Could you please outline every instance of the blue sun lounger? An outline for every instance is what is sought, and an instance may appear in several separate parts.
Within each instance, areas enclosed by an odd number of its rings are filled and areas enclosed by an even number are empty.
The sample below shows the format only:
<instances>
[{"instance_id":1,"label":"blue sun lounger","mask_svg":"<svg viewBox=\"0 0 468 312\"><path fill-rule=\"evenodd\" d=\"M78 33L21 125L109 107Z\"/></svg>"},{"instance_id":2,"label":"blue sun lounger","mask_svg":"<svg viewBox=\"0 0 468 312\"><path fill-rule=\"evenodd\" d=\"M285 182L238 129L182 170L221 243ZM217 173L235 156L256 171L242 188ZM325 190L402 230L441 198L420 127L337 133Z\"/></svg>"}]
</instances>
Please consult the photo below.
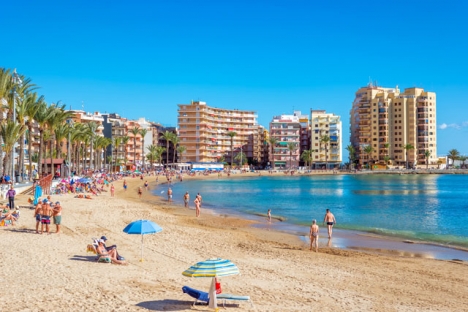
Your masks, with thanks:
<instances>
[{"instance_id":1,"label":"blue sun lounger","mask_svg":"<svg viewBox=\"0 0 468 312\"><path fill-rule=\"evenodd\" d=\"M222 300L223 302L223 306L224 308L227 300L238 301L245 301L249 302L253 307L253 303L250 299L250 296L241 296L230 294L218 294L217 297L218 300Z\"/></svg>"},{"instance_id":2,"label":"blue sun lounger","mask_svg":"<svg viewBox=\"0 0 468 312\"><path fill-rule=\"evenodd\" d=\"M183 286L182 289L183 292L196 299L194 303L193 304L194 307L197 302L204 302L208 303L209 301L209 297L207 292L205 292L191 288L187 286Z\"/></svg>"}]
</instances>

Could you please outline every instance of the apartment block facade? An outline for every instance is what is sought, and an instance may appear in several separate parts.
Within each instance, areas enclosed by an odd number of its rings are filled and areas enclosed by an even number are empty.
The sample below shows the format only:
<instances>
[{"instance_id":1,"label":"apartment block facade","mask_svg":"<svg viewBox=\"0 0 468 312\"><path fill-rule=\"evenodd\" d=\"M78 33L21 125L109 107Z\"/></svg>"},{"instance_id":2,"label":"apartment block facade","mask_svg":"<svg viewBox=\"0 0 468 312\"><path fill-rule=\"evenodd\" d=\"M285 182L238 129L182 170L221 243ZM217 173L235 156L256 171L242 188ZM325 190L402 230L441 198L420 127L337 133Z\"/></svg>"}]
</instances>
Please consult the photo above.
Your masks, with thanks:
<instances>
[{"instance_id":1,"label":"apartment block facade","mask_svg":"<svg viewBox=\"0 0 468 312\"><path fill-rule=\"evenodd\" d=\"M324 110L311 110L311 142L312 166L317 169L332 168L339 167L342 161L342 124L340 116L330 113L328 113Z\"/></svg>"},{"instance_id":2,"label":"apartment block facade","mask_svg":"<svg viewBox=\"0 0 468 312\"><path fill-rule=\"evenodd\" d=\"M300 111L295 111L293 115L283 115L275 116L270 123L270 137L276 139L276 141L269 156L270 165L275 168L295 168L299 166L301 152L301 133L303 133L304 129L308 130L308 116L302 115Z\"/></svg>"},{"instance_id":3,"label":"apartment block facade","mask_svg":"<svg viewBox=\"0 0 468 312\"><path fill-rule=\"evenodd\" d=\"M399 166L405 166L408 160L409 167L426 164L426 157L429 164L435 164L437 160L436 117L436 93L427 91L421 88L407 88L401 93L399 88L384 88L371 84L359 89L356 93L351 111L350 122L350 128L351 143L356 151L356 162L362 165L381 163Z\"/></svg>"},{"instance_id":4,"label":"apartment block facade","mask_svg":"<svg viewBox=\"0 0 468 312\"><path fill-rule=\"evenodd\" d=\"M179 145L186 147L186 150L179 158L181 162L216 162L223 158L229 163L231 163L231 137L227 134L234 131L236 134L233 138L233 142L234 158L239 152L243 152L248 159L252 162L254 154L253 141L248 139L258 130L257 117L256 111L247 111L216 108L208 106L205 102L197 101L193 101L189 104L178 104L178 124L180 141Z\"/></svg>"}]
</instances>

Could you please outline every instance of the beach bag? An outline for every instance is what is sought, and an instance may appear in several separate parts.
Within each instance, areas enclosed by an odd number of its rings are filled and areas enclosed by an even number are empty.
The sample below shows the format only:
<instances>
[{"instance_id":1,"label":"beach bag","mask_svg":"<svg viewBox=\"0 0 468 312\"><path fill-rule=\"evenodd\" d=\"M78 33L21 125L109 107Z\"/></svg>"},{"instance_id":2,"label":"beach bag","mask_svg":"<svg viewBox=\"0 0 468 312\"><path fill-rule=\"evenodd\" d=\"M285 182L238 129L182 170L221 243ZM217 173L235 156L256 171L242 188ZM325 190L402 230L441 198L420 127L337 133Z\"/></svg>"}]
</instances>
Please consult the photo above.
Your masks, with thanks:
<instances>
[{"instance_id":1,"label":"beach bag","mask_svg":"<svg viewBox=\"0 0 468 312\"><path fill-rule=\"evenodd\" d=\"M215 281L216 294L221 294L222 292L221 283L216 280Z\"/></svg>"}]
</instances>

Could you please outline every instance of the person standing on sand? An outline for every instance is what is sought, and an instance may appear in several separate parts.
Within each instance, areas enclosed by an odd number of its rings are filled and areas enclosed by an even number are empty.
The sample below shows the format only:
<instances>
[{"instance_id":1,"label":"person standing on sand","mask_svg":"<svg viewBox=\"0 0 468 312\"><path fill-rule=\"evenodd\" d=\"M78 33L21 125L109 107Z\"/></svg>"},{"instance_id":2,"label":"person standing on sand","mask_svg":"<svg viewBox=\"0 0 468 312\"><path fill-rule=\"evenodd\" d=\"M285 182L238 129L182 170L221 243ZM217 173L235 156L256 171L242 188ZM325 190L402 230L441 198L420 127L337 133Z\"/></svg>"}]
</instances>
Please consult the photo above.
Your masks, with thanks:
<instances>
[{"instance_id":1,"label":"person standing on sand","mask_svg":"<svg viewBox=\"0 0 468 312\"><path fill-rule=\"evenodd\" d=\"M15 197L16 193L16 191L14 189L13 183L12 183L9 190L7 191L6 196L8 198L10 210L15 209L14 202Z\"/></svg>"},{"instance_id":2,"label":"person standing on sand","mask_svg":"<svg viewBox=\"0 0 468 312\"><path fill-rule=\"evenodd\" d=\"M202 201L202 197L199 192L196 197L198 200L200 208L201 207Z\"/></svg>"},{"instance_id":3,"label":"person standing on sand","mask_svg":"<svg viewBox=\"0 0 468 312\"><path fill-rule=\"evenodd\" d=\"M318 246L319 232L319 228L317 224L315 218L312 222L312 224L310 227L310 231L309 235L310 241L310 250L312 250L315 241L315 251L318 252Z\"/></svg>"},{"instance_id":4,"label":"person standing on sand","mask_svg":"<svg viewBox=\"0 0 468 312\"><path fill-rule=\"evenodd\" d=\"M184 202L185 208L189 208L189 200L190 196L188 192L188 190L184 195Z\"/></svg>"},{"instance_id":5,"label":"person standing on sand","mask_svg":"<svg viewBox=\"0 0 468 312\"><path fill-rule=\"evenodd\" d=\"M57 201L53 209L53 217L54 223L56 226L56 232L57 234L60 233L61 219L62 205L61 207L60 202Z\"/></svg>"},{"instance_id":6,"label":"person standing on sand","mask_svg":"<svg viewBox=\"0 0 468 312\"><path fill-rule=\"evenodd\" d=\"M39 224L41 223L42 205L40 200L36 206L35 210L34 215L36 219L36 233L40 234L39 233Z\"/></svg>"},{"instance_id":7,"label":"person standing on sand","mask_svg":"<svg viewBox=\"0 0 468 312\"><path fill-rule=\"evenodd\" d=\"M144 184L145 189L148 191L148 181L146 180Z\"/></svg>"},{"instance_id":8,"label":"person standing on sand","mask_svg":"<svg viewBox=\"0 0 468 312\"><path fill-rule=\"evenodd\" d=\"M111 197L114 197L115 189L114 185L112 183L110 189L111 193Z\"/></svg>"},{"instance_id":9,"label":"person standing on sand","mask_svg":"<svg viewBox=\"0 0 468 312\"><path fill-rule=\"evenodd\" d=\"M46 229L47 234L50 234L50 217L52 213L52 209L50 207L49 203L47 199L44 199L42 206L41 219L41 235L44 231L44 224Z\"/></svg>"},{"instance_id":10,"label":"person standing on sand","mask_svg":"<svg viewBox=\"0 0 468 312\"><path fill-rule=\"evenodd\" d=\"M138 194L140 199L141 199L142 193L142 189L140 186L138 189Z\"/></svg>"},{"instance_id":11,"label":"person standing on sand","mask_svg":"<svg viewBox=\"0 0 468 312\"><path fill-rule=\"evenodd\" d=\"M170 187L167 192L168 200L170 202L172 202L172 190Z\"/></svg>"},{"instance_id":12,"label":"person standing on sand","mask_svg":"<svg viewBox=\"0 0 468 312\"><path fill-rule=\"evenodd\" d=\"M268 209L267 216L269 222L271 223L271 209Z\"/></svg>"},{"instance_id":13,"label":"person standing on sand","mask_svg":"<svg viewBox=\"0 0 468 312\"><path fill-rule=\"evenodd\" d=\"M200 215L200 202L198 198L198 196L197 196L194 201L195 205L196 213L196 217L199 217Z\"/></svg>"},{"instance_id":14,"label":"person standing on sand","mask_svg":"<svg viewBox=\"0 0 468 312\"><path fill-rule=\"evenodd\" d=\"M336 220L334 216L330 211L329 209L326 209L326 213L324 219L323 224L327 223L328 233L328 237L331 238L332 236L332 229L335 224L336 224Z\"/></svg>"},{"instance_id":15,"label":"person standing on sand","mask_svg":"<svg viewBox=\"0 0 468 312\"><path fill-rule=\"evenodd\" d=\"M127 189L127 183L125 179L124 179L123 183L124 191L128 190Z\"/></svg>"}]
</instances>

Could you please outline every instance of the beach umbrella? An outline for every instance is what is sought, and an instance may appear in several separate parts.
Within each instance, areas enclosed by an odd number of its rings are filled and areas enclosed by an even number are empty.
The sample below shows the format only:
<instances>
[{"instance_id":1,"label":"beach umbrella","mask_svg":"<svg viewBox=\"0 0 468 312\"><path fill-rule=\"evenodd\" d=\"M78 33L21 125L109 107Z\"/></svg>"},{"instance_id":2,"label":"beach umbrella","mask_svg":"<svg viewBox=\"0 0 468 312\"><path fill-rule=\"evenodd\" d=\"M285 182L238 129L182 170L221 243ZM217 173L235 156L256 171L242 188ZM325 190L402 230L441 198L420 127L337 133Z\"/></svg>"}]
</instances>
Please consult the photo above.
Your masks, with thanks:
<instances>
[{"instance_id":1,"label":"beach umbrella","mask_svg":"<svg viewBox=\"0 0 468 312\"><path fill-rule=\"evenodd\" d=\"M92 179L88 178L81 178L77 180L78 182L83 183L91 183L92 181Z\"/></svg>"},{"instance_id":2,"label":"beach umbrella","mask_svg":"<svg viewBox=\"0 0 468 312\"><path fill-rule=\"evenodd\" d=\"M212 277L212 280L209 292L209 307L215 309L217 308L216 291L216 278L220 277L236 275L240 273L238 267L233 263L230 260L218 258L213 258L197 263L186 270L182 274L188 277Z\"/></svg>"},{"instance_id":3,"label":"beach umbrella","mask_svg":"<svg viewBox=\"0 0 468 312\"><path fill-rule=\"evenodd\" d=\"M162 228L160 226L153 222L148 220L139 220L132 222L126 226L122 231L128 234L136 234L141 235L141 257L140 261L143 261L143 237L146 233L147 234L157 233L162 231Z\"/></svg>"}]
</instances>

